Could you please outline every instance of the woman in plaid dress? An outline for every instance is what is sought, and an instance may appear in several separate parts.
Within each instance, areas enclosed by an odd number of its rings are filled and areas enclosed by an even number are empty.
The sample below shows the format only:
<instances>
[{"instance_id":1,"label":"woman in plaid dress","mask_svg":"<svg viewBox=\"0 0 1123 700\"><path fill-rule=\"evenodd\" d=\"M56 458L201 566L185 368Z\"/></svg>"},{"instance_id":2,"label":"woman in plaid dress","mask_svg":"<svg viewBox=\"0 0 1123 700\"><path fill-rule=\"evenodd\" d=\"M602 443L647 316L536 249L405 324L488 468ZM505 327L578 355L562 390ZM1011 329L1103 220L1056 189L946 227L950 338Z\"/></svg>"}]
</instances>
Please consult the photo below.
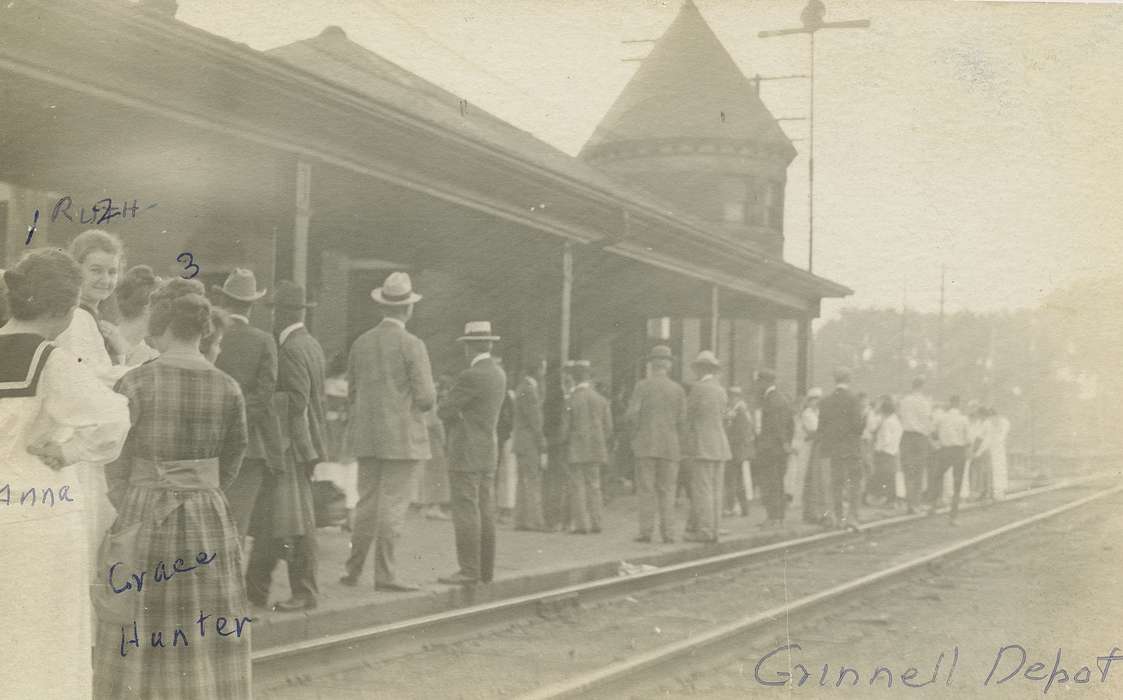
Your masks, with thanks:
<instances>
[{"instance_id":1,"label":"woman in plaid dress","mask_svg":"<svg viewBox=\"0 0 1123 700\"><path fill-rule=\"evenodd\" d=\"M209 700L250 697L250 629L238 534L222 490L236 478L247 442L243 397L235 381L206 361L198 349L200 338L210 332L210 307L200 283L174 279L153 295L150 329L161 356L127 373L115 388L129 400L132 426L120 459L105 468L110 497L120 514L102 551L100 575L103 589L94 591L99 614L95 668L95 696L110 698L205 698Z\"/></svg>"}]
</instances>

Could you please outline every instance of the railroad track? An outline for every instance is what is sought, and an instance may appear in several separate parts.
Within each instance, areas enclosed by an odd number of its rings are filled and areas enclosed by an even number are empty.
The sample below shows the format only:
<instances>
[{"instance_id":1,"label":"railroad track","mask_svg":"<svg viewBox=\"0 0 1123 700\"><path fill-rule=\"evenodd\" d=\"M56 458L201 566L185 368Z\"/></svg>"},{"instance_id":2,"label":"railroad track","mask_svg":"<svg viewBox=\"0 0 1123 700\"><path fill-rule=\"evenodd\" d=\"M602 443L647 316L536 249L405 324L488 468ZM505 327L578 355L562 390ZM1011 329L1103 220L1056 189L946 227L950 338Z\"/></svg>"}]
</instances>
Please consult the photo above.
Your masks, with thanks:
<instances>
[{"instance_id":1,"label":"railroad track","mask_svg":"<svg viewBox=\"0 0 1123 700\"><path fill-rule=\"evenodd\" d=\"M263 698L275 691L315 686L314 678L359 665L368 666L381 660L434 648L524 620L555 614L642 592L771 561L779 556L788 557L862 536L851 532L832 531L670 566L631 576L605 579L322 638L259 651L254 654L255 689ZM1118 487L1024 518L921 557L786 603L784 607L770 609L671 644L634 655L606 666L544 685L526 696L541 698L579 695L621 680L678 656L695 653L723 639L775 619L779 615L801 610L847 595L965 549L1123 489ZM1105 475L1094 475L1015 494L1002 503L1040 496L1102 480ZM861 528L861 533L890 532L927 518L922 515L896 517L870 523ZM966 512L980 508L975 503L960 509Z\"/></svg>"},{"instance_id":2,"label":"railroad track","mask_svg":"<svg viewBox=\"0 0 1123 700\"><path fill-rule=\"evenodd\" d=\"M656 669L665 674L670 665L686 659L707 654L710 649L729 644L736 639L753 633L781 619L867 592L871 587L887 583L935 563L966 552L983 544L1068 512L1076 510L1094 501L1123 492L1123 484L964 539L935 551L767 610L713 628L692 638L669 644L564 681L541 687L520 696L518 700L541 700L580 697L622 697L624 687L639 676Z\"/></svg>"}]
</instances>

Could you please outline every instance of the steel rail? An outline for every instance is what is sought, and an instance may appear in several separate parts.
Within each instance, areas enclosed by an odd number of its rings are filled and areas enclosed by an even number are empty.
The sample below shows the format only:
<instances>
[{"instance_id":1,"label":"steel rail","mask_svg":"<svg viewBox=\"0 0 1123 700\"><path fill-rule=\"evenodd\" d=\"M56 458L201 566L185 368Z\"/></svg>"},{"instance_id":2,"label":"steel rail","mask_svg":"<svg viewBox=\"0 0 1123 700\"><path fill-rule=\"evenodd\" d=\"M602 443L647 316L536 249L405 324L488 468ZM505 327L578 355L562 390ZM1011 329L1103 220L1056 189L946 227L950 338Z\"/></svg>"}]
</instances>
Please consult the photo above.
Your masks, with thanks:
<instances>
[{"instance_id":1,"label":"steel rail","mask_svg":"<svg viewBox=\"0 0 1123 700\"><path fill-rule=\"evenodd\" d=\"M605 666L597 670L544 686L519 696L519 700L541 700L575 697L592 693L603 693L609 688L624 684L638 674L696 654L700 651L754 631L784 617L857 593L874 585L886 582L994 539L1123 491L1123 484L996 528L894 566L869 574L773 608L714 628L697 636L669 644Z\"/></svg>"},{"instance_id":2,"label":"steel rail","mask_svg":"<svg viewBox=\"0 0 1123 700\"><path fill-rule=\"evenodd\" d=\"M294 666L309 666L321 670L329 666L344 667L339 653L368 648L371 653L380 655L447 640L537 614L542 611L623 596L629 593L765 560L771 556L800 551L828 542L856 536L854 530L834 530L688 561L632 575L601 579L379 625L258 650L252 653L255 679L268 679L260 684L267 688L295 675ZM1096 473L1014 493L997 504L1010 502L1076 486L1115 475L1111 473ZM875 520L856 529L858 534L928 518L928 514L918 513ZM984 507L984 502L961 505L961 511Z\"/></svg>"}]
</instances>

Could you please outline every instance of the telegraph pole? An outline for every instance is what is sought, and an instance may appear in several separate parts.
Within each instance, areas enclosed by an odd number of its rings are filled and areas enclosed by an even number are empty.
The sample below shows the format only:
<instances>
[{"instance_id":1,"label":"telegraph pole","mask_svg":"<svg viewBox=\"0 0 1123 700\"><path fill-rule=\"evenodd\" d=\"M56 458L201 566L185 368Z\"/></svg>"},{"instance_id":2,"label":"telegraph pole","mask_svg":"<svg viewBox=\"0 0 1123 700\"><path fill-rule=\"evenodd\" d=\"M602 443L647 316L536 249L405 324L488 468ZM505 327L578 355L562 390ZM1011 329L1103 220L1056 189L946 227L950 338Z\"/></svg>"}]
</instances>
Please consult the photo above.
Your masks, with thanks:
<instances>
[{"instance_id":1,"label":"telegraph pole","mask_svg":"<svg viewBox=\"0 0 1123 700\"><path fill-rule=\"evenodd\" d=\"M856 20L837 22L825 22L826 7L821 0L809 0L801 15L802 27L785 29L760 31L758 37L763 38L800 34L807 34L810 39L810 68L809 72L810 94L809 127L809 157L808 161L809 193L808 197L809 211L809 230L808 271L813 272L814 222L814 147L815 45L815 33L823 29L851 29L868 28L871 24L869 20Z\"/></svg>"}]
</instances>

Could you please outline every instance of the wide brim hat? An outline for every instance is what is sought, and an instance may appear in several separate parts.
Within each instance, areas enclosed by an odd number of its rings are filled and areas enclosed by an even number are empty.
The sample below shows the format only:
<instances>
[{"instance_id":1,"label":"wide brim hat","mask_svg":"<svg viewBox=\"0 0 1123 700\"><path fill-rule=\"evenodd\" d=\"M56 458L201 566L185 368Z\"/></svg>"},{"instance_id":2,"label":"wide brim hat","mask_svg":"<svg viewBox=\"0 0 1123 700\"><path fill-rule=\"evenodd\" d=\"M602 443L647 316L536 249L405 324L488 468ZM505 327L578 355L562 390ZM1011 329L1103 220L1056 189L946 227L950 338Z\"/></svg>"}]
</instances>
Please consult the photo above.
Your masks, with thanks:
<instances>
[{"instance_id":1,"label":"wide brim hat","mask_svg":"<svg viewBox=\"0 0 1123 700\"><path fill-rule=\"evenodd\" d=\"M465 324L464 334L457 339L459 341L499 341L501 337L493 334L490 321L472 321Z\"/></svg>"},{"instance_id":2,"label":"wide brim hat","mask_svg":"<svg viewBox=\"0 0 1123 700\"><path fill-rule=\"evenodd\" d=\"M232 299L244 302L253 302L259 300L267 294L267 289L257 290L255 274L250 270L236 267L227 278L221 287L216 285L212 286L213 290Z\"/></svg>"},{"instance_id":3,"label":"wide brim hat","mask_svg":"<svg viewBox=\"0 0 1123 700\"><path fill-rule=\"evenodd\" d=\"M674 355L669 346L663 345L655 345L648 353L645 359L649 361L652 360L674 360Z\"/></svg>"},{"instance_id":4,"label":"wide brim hat","mask_svg":"<svg viewBox=\"0 0 1123 700\"><path fill-rule=\"evenodd\" d=\"M415 304L422 299L422 295L418 294L413 291L411 278L407 272L393 272L386 279L382 286L373 290L370 294L371 298L377 303L386 306L402 306Z\"/></svg>"},{"instance_id":5,"label":"wide brim hat","mask_svg":"<svg viewBox=\"0 0 1123 700\"><path fill-rule=\"evenodd\" d=\"M313 308L317 306L316 302L307 301L304 287L294 282L288 280L284 280L278 283L270 299L264 303L278 307L299 308Z\"/></svg>"},{"instance_id":6,"label":"wide brim hat","mask_svg":"<svg viewBox=\"0 0 1123 700\"><path fill-rule=\"evenodd\" d=\"M695 366L705 366L720 369L721 367L721 363L713 352L709 350L702 350L691 364Z\"/></svg>"}]
</instances>

